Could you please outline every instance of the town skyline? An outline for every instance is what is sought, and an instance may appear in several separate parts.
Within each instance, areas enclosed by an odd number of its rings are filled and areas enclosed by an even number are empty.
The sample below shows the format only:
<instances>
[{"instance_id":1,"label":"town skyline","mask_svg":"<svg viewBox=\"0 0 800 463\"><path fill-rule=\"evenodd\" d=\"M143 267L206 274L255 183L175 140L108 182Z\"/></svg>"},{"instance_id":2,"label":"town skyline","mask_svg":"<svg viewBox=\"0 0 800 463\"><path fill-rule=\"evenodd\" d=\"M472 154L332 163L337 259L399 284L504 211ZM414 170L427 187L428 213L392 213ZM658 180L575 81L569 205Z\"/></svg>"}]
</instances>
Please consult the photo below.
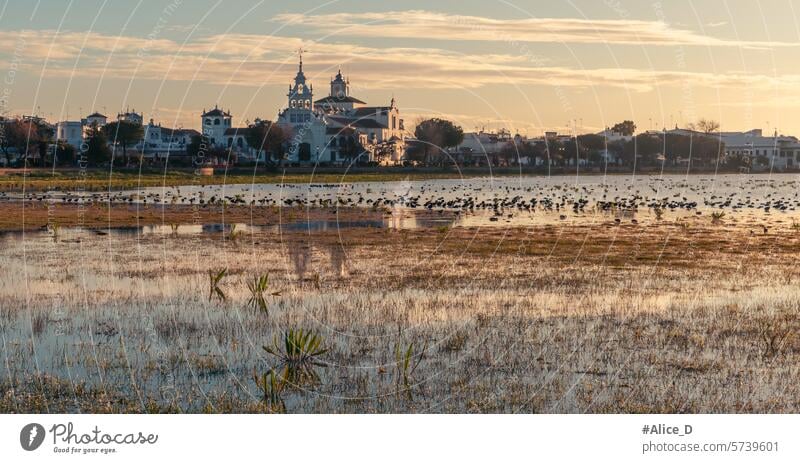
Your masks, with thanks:
<instances>
[{"instance_id":1,"label":"town skyline","mask_svg":"<svg viewBox=\"0 0 800 463\"><path fill-rule=\"evenodd\" d=\"M800 133L800 123L790 112L799 97L800 71L789 57L800 47L796 16L792 2L772 1L757 7L716 2L639 5L608 1L600 5L576 1L572 6L498 2L490 17L481 14L476 3L431 7L414 1L399 7L375 2L367 12L357 2L297 3L290 10L258 1L234 2L239 8L223 8L219 2L204 2L208 8L187 8L179 1L129 5L117 2L78 1L65 4L43 0L32 13L23 6L8 4L0 11L4 114L37 114L51 121L77 120L96 110L111 116L125 108L133 108L165 126L195 128L202 110L218 105L233 113L239 125L257 118L274 119L285 104L285 90L295 71L298 49L306 49L306 75L320 97L339 68L350 78L354 96L386 105L393 96L403 108L408 127L422 117L446 117L468 130L501 128L533 136L549 130L583 133L595 132L625 119L635 120L640 131L685 126L702 118L719 120L723 130L763 129L765 133Z\"/></svg>"}]
</instances>

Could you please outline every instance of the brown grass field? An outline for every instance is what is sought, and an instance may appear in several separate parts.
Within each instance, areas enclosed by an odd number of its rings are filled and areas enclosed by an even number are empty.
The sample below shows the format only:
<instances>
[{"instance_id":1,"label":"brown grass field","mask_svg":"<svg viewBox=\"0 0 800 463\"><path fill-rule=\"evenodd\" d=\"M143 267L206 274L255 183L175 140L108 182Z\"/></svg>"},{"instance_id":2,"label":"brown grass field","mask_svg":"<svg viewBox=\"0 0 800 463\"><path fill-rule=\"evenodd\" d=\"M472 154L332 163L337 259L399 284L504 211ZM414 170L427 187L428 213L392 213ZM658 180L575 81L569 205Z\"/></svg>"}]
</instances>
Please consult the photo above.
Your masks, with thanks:
<instances>
[{"instance_id":1,"label":"brown grass field","mask_svg":"<svg viewBox=\"0 0 800 463\"><path fill-rule=\"evenodd\" d=\"M127 235L98 235L92 232L5 234L0 242L0 328L3 364L0 370L0 412L241 412L338 413L342 412L619 413L795 413L800 411L800 314L800 272L796 264L800 247L800 232L788 224L712 223L706 218L680 221L666 219L646 224L556 224L519 228L448 227L412 230L356 228L319 232L269 232ZM319 338L322 352L310 362L288 361L263 349L277 339L279 355L289 329L312 330ZM254 279L269 274L263 307L251 301ZM136 220L186 223L185 211L177 210ZM212 289L209 273L228 269L217 285L224 299ZM121 205L111 216L124 223L133 212ZM294 211L295 220L306 220L307 211ZM276 371L275 383L263 374Z\"/></svg>"}]
</instances>

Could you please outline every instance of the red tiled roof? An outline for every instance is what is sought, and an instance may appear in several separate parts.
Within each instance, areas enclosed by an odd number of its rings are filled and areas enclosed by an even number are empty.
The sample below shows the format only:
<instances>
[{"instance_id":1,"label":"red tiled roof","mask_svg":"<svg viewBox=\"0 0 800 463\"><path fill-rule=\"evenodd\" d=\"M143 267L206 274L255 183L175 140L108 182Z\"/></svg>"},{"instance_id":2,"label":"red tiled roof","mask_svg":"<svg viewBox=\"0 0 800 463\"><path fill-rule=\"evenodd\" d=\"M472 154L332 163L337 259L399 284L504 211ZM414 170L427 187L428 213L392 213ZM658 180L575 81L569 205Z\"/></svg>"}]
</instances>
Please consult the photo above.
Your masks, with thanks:
<instances>
[{"instance_id":1,"label":"red tiled roof","mask_svg":"<svg viewBox=\"0 0 800 463\"><path fill-rule=\"evenodd\" d=\"M219 116L230 117L230 114L220 109L216 108L214 109L209 111L202 114L202 117L211 116Z\"/></svg>"},{"instance_id":2,"label":"red tiled roof","mask_svg":"<svg viewBox=\"0 0 800 463\"><path fill-rule=\"evenodd\" d=\"M388 111L391 107L363 107L361 108L356 108L354 111L354 115L357 117L362 117L368 115L373 115L377 112Z\"/></svg>"},{"instance_id":3,"label":"red tiled roof","mask_svg":"<svg viewBox=\"0 0 800 463\"><path fill-rule=\"evenodd\" d=\"M335 96L329 96L315 101L315 104L324 103L333 103L331 104L340 103L350 103L365 104L365 102L351 96L345 96L341 97Z\"/></svg>"},{"instance_id":4,"label":"red tiled roof","mask_svg":"<svg viewBox=\"0 0 800 463\"><path fill-rule=\"evenodd\" d=\"M374 129L387 128L386 126L373 119L364 118L360 119L332 116L328 118L337 123L358 128L369 128Z\"/></svg>"}]
</instances>

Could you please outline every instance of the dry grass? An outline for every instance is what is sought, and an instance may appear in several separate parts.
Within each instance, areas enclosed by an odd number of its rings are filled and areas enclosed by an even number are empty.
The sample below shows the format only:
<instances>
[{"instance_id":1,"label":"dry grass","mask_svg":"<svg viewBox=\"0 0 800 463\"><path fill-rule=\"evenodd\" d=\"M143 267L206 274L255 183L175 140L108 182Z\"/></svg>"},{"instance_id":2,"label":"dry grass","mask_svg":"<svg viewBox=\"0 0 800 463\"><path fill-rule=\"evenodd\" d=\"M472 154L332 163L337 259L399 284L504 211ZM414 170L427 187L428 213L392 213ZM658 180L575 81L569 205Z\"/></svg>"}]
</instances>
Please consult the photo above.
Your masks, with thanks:
<instances>
[{"instance_id":1,"label":"dry grass","mask_svg":"<svg viewBox=\"0 0 800 463\"><path fill-rule=\"evenodd\" d=\"M261 348L292 326L319 332L328 351L320 356L319 381L280 391L287 412L637 412L800 412L800 337L800 289L796 265L800 236L789 230L762 235L705 221L687 230L670 223L633 227L542 227L527 229L451 229L445 234L429 231L348 230L342 233L245 235L236 244L218 237L145 236L139 239L88 235L79 242L55 242L43 237L4 241L0 259L0 330L3 354L0 382L0 412L268 412L254 378L279 365ZM398 394L397 346L426 349L406 388ZM269 272L268 311L252 310L247 282ZM227 299L208 301L208 270L229 269L221 284Z\"/></svg>"}]
</instances>

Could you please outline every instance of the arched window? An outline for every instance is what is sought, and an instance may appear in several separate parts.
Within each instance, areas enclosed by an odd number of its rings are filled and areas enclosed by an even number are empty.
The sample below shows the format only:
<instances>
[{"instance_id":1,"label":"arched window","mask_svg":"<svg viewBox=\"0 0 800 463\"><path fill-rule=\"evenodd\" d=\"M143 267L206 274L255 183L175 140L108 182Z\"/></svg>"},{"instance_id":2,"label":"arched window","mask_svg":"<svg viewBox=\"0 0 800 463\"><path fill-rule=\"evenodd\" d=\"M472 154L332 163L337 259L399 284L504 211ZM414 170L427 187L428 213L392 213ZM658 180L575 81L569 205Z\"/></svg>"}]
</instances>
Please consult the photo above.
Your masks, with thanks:
<instances>
[{"instance_id":1,"label":"arched window","mask_svg":"<svg viewBox=\"0 0 800 463\"><path fill-rule=\"evenodd\" d=\"M229 148L232 146L233 142L233 138L229 136L227 144Z\"/></svg>"},{"instance_id":2,"label":"arched window","mask_svg":"<svg viewBox=\"0 0 800 463\"><path fill-rule=\"evenodd\" d=\"M309 100L305 100L305 108L308 109L310 108L311 101Z\"/></svg>"},{"instance_id":3,"label":"arched window","mask_svg":"<svg viewBox=\"0 0 800 463\"><path fill-rule=\"evenodd\" d=\"M290 103L291 108L295 108L296 106L296 101L294 100L293 99Z\"/></svg>"},{"instance_id":4,"label":"arched window","mask_svg":"<svg viewBox=\"0 0 800 463\"><path fill-rule=\"evenodd\" d=\"M220 125L220 120L217 118L215 118L214 121L214 125Z\"/></svg>"},{"instance_id":5,"label":"arched window","mask_svg":"<svg viewBox=\"0 0 800 463\"><path fill-rule=\"evenodd\" d=\"M212 123L210 118L206 118L208 119L205 119L205 125L211 125Z\"/></svg>"},{"instance_id":6,"label":"arched window","mask_svg":"<svg viewBox=\"0 0 800 463\"><path fill-rule=\"evenodd\" d=\"M243 146L243 140L240 136L238 139L237 137L237 146L240 148L244 147Z\"/></svg>"}]
</instances>

